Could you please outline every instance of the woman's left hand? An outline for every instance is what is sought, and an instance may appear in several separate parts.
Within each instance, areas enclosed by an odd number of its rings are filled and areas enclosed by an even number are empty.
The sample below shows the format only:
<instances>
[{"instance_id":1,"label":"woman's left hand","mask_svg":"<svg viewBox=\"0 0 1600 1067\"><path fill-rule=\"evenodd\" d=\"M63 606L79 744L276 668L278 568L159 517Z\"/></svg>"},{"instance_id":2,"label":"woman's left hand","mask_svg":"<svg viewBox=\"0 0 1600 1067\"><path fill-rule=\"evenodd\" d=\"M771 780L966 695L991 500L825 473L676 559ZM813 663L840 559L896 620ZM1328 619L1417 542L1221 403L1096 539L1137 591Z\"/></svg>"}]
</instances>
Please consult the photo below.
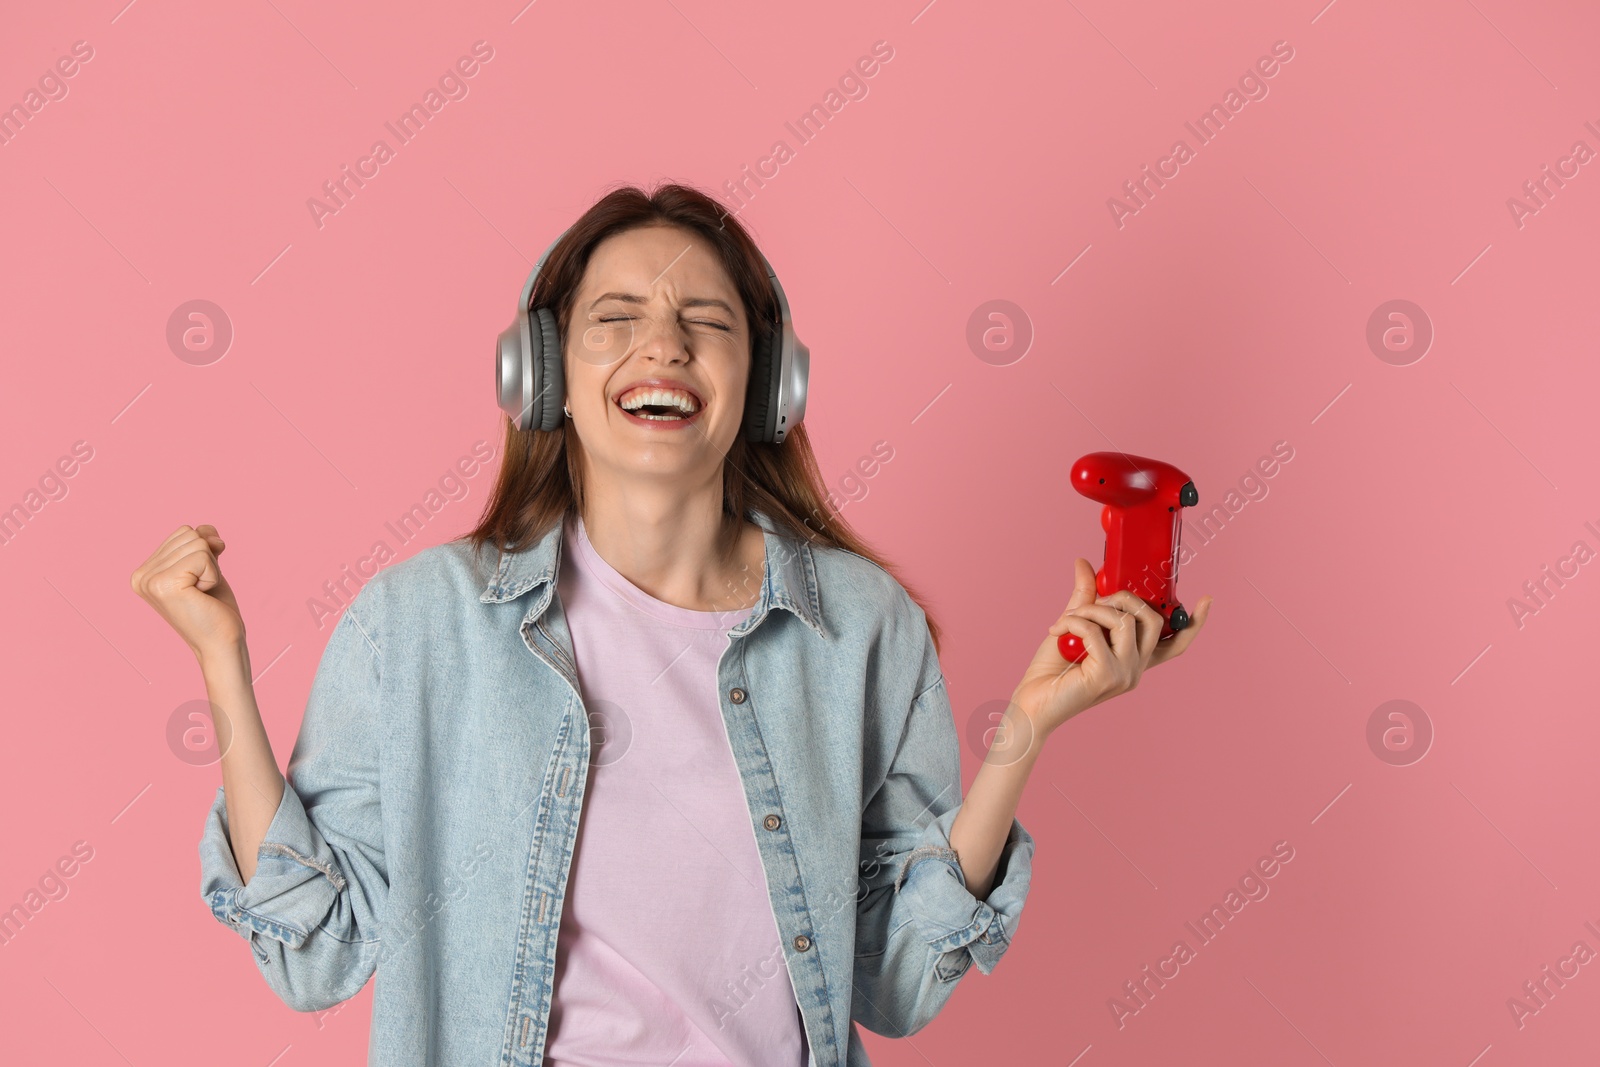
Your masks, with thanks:
<instances>
[{"instance_id":1,"label":"woman's left hand","mask_svg":"<svg viewBox=\"0 0 1600 1067\"><path fill-rule=\"evenodd\" d=\"M1088 708L1137 687L1145 668L1179 657L1195 639L1207 620L1213 597L1202 596L1196 604L1190 624L1167 641L1159 640L1164 623L1162 615L1131 591L1123 590L1101 599L1096 596L1095 570L1088 560L1075 560L1075 587L1067 607L1049 631L1011 698L1032 726L1030 733L1041 740L1065 721ZM1088 653L1080 663L1072 664L1059 653L1058 637L1068 631L1080 637Z\"/></svg>"}]
</instances>

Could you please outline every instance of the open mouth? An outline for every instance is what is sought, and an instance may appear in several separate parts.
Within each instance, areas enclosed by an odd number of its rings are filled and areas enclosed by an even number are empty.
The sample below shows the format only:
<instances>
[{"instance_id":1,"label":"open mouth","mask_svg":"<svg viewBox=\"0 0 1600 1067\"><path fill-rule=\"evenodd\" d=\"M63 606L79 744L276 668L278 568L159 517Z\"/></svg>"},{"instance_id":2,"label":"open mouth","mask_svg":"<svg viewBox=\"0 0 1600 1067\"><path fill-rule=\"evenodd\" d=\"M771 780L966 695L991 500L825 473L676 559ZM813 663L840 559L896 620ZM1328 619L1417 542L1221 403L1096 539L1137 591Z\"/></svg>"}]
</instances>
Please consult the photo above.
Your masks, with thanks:
<instances>
[{"instance_id":1,"label":"open mouth","mask_svg":"<svg viewBox=\"0 0 1600 1067\"><path fill-rule=\"evenodd\" d=\"M652 389L638 389L618 398L617 405L627 414L637 419L659 423L691 422L702 410L698 401L688 393L676 390Z\"/></svg>"},{"instance_id":2,"label":"open mouth","mask_svg":"<svg viewBox=\"0 0 1600 1067\"><path fill-rule=\"evenodd\" d=\"M686 413L675 407L664 405L645 405L635 408L624 408L625 411L638 417L659 421L681 421L693 412Z\"/></svg>"}]
</instances>

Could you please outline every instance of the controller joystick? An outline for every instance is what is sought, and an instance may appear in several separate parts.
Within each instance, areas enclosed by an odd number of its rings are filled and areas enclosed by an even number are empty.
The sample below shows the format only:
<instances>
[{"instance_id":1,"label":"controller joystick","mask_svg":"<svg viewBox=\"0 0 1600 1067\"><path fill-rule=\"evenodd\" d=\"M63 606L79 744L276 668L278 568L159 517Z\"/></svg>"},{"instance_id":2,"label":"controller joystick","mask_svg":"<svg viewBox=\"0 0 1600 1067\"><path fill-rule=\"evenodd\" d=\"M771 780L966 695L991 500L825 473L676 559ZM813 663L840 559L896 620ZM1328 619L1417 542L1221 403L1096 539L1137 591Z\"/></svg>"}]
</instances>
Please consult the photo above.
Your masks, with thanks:
<instances>
[{"instance_id":1,"label":"controller joystick","mask_svg":"<svg viewBox=\"0 0 1600 1067\"><path fill-rule=\"evenodd\" d=\"M1187 474L1166 462L1115 452L1096 452L1081 457L1071 468L1071 484L1080 494L1103 504L1100 521L1106 535L1104 564L1096 573L1097 596L1104 597L1122 589L1130 590L1163 615L1162 641L1188 627L1191 618L1176 596L1183 508L1198 505L1198 491ZM1058 637L1058 650L1068 662L1081 662L1088 653L1079 636L1067 632Z\"/></svg>"}]
</instances>

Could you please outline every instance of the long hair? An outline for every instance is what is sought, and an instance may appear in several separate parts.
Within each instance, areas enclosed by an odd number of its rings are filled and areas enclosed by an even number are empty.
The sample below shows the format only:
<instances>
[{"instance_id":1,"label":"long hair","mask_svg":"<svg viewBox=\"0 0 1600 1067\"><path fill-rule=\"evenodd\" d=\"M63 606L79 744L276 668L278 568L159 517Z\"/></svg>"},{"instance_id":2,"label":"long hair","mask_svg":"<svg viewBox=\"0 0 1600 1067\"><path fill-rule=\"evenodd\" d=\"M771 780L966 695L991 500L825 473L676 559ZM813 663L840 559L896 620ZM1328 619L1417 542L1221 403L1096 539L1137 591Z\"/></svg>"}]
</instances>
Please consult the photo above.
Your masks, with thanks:
<instances>
[{"instance_id":1,"label":"long hair","mask_svg":"<svg viewBox=\"0 0 1600 1067\"><path fill-rule=\"evenodd\" d=\"M752 351L767 351L780 324L777 297L756 246L744 227L715 200L691 186L668 182L648 193L632 185L618 186L587 210L551 251L530 295L530 306L554 309L563 343L569 336L573 304L593 249L608 236L651 224L672 224L698 234L712 246L739 293L752 329ZM891 573L923 611L937 652L941 631L923 599L827 505L828 496L804 423L792 425L781 445L745 440L742 427L723 464L723 524L718 545L724 563L733 560L744 519L752 508L765 513L782 533L813 545L842 549L864 557ZM506 418L502 467L476 527L459 538L478 550L490 542L504 552L522 551L582 506L584 489L575 425L569 420L555 431L520 430Z\"/></svg>"}]
</instances>

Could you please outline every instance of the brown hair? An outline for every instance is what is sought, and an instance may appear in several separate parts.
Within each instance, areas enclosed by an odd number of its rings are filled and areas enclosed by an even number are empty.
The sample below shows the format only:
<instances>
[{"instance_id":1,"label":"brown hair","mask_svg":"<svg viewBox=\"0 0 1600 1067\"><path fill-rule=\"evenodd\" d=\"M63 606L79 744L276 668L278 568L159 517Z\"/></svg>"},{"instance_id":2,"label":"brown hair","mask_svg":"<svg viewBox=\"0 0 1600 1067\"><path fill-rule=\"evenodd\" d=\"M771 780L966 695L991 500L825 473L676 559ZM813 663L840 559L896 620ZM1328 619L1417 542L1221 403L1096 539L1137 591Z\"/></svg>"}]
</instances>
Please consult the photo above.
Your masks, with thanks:
<instances>
[{"instance_id":1,"label":"brown hair","mask_svg":"<svg viewBox=\"0 0 1600 1067\"><path fill-rule=\"evenodd\" d=\"M646 225L669 224L694 232L711 244L738 290L751 326L753 351L766 351L780 325L777 297L754 242L740 222L708 195L690 186L668 182L648 193L632 185L618 186L587 210L552 249L532 292L529 307L552 307L564 342L568 336L572 306L594 247L609 236ZM724 561L732 561L746 513L755 508L770 517L778 531L816 546L839 548L864 557L891 573L923 611L937 652L941 631L922 599L826 503L827 492L803 423L793 425L781 445L746 440L742 429L726 455L723 470L723 528L718 545ZM581 509L583 489L575 428L570 419L557 431L520 430L506 418L502 467L476 527L460 538L476 550L491 542L505 552L522 551L571 512Z\"/></svg>"}]
</instances>

